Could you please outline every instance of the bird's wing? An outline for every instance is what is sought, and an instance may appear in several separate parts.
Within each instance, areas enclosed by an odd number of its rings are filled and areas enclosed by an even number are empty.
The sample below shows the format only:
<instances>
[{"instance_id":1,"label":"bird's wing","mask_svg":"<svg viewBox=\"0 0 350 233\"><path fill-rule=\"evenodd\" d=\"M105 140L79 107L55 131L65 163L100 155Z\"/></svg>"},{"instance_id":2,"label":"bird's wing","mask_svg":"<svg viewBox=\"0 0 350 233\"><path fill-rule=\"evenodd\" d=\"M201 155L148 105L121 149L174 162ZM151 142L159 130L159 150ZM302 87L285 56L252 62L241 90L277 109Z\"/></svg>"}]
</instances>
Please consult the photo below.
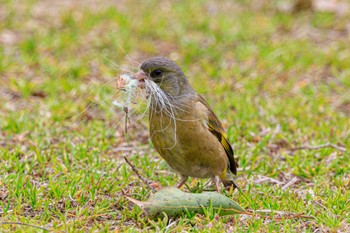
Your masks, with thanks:
<instances>
[{"instance_id":1,"label":"bird's wing","mask_svg":"<svg viewBox=\"0 0 350 233\"><path fill-rule=\"evenodd\" d=\"M198 94L198 102L199 102L205 106L208 110L209 111L207 125L208 123L208 128L211 133L215 135L224 148L229 160L230 165L230 169L233 174L236 174L237 172L238 163L235 161L234 157L234 153L229 141L228 140L224 130L221 123L210 106L201 95Z\"/></svg>"}]
</instances>

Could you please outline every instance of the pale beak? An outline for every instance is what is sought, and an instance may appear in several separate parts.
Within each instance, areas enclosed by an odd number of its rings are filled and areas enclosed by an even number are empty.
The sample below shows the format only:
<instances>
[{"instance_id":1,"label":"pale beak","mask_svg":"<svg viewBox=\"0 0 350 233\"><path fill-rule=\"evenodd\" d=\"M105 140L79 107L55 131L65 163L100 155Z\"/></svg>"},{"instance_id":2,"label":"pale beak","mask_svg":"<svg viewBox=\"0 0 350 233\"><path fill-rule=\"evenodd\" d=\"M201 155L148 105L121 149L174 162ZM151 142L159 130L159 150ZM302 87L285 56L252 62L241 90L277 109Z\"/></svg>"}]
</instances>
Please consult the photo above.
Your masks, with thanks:
<instances>
[{"instance_id":1,"label":"pale beak","mask_svg":"<svg viewBox=\"0 0 350 233\"><path fill-rule=\"evenodd\" d=\"M134 76L135 79L138 80L138 87L143 88L145 88L145 80L148 79L148 75L143 71L141 70L137 72Z\"/></svg>"}]
</instances>

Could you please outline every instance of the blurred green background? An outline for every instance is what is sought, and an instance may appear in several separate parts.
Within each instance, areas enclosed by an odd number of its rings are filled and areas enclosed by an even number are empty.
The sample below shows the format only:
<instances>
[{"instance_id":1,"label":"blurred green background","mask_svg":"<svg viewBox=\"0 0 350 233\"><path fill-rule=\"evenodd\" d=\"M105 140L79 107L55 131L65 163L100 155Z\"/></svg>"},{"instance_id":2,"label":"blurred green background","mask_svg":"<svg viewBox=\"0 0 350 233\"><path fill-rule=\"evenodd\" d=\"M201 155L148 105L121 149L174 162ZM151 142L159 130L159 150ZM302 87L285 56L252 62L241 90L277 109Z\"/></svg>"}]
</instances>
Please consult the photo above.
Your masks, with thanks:
<instances>
[{"instance_id":1,"label":"blurred green background","mask_svg":"<svg viewBox=\"0 0 350 233\"><path fill-rule=\"evenodd\" d=\"M0 212L1 222L20 222L68 232L111 231L212 231L276 232L283 231L311 232L320 231L346 232L350 229L349 214L350 161L349 157L350 137L350 6L348 1L252 1L208 0L186 1L127 0L113 1L67 1L20 1L0 0ZM173 59L181 66L193 87L206 98L222 121L241 165L237 179L244 193L225 193L249 210L271 210L306 214L311 218L286 217L282 214L270 214L266 217L238 216L217 218L215 214L199 215L188 214L177 220L149 220L139 208L133 206L123 195L146 201L150 192L126 164L122 156L127 156L143 176L162 186L174 185L178 178L159 157L148 140L147 118L135 113L131 118L128 135L124 135L124 113L113 108L112 101L120 98L113 79L124 73L135 72L144 59L162 55ZM35 228L3 223L0 227L6 232L39 231ZM205 181L192 179L189 186L202 191ZM338 147L321 146L330 143Z\"/></svg>"}]
</instances>

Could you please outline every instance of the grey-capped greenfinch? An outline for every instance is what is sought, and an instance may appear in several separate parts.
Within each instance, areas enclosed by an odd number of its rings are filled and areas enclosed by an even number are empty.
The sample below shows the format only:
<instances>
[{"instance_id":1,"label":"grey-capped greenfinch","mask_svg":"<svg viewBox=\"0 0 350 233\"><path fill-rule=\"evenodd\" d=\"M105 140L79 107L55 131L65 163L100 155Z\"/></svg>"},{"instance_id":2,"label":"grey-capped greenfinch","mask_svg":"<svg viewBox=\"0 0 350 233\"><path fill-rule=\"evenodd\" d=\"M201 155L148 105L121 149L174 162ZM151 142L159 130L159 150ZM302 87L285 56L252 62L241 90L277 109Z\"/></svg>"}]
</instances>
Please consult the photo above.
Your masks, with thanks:
<instances>
[{"instance_id":1,"label":"grey-capped greenfinch","mask_svg":"<svg viewBox=\"0 0 350 233\"><path fill-rule=\"evenodd\" d=\"M177 173L181 175L181 179L177 186L179 188L187 181L188 177L205 178L211 178L215 185L217 191L219 191L219 178L225 186L232 186L236 187L232 174L236 175L238 165L234 158L234 152L227 138L221 123L205 99L192 88L181 68L173 61L164 57L155 57L147 60L140 66L140 70L134 76L138 81L138 86L145 89L150 98L149 111L150 133L151 140L156 150L161 156Z\"/></svg>"}]
</instances>

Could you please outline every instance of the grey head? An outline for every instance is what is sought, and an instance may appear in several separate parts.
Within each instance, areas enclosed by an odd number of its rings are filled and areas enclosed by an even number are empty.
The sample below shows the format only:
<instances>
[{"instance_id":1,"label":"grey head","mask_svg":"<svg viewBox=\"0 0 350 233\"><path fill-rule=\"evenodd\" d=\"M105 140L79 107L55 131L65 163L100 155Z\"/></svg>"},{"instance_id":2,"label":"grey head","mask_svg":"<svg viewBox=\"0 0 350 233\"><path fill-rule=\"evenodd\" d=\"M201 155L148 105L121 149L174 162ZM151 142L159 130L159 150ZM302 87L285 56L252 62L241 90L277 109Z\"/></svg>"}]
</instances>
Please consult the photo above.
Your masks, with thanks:
<instances>
[{"instance_id":1,"label":"grey head","mask_svg":"<svg viewBox=\"0 0 350 233\"><path fill-rule=\"evenodd\" d=\"M193 89L189 84L187 80L185 75L180 67L173 61L165 57L154 57L144 61L140 68L149 78L151 80L155 83L166 93L174 97L194 93Z\"/></svg>"}]
</instances>

